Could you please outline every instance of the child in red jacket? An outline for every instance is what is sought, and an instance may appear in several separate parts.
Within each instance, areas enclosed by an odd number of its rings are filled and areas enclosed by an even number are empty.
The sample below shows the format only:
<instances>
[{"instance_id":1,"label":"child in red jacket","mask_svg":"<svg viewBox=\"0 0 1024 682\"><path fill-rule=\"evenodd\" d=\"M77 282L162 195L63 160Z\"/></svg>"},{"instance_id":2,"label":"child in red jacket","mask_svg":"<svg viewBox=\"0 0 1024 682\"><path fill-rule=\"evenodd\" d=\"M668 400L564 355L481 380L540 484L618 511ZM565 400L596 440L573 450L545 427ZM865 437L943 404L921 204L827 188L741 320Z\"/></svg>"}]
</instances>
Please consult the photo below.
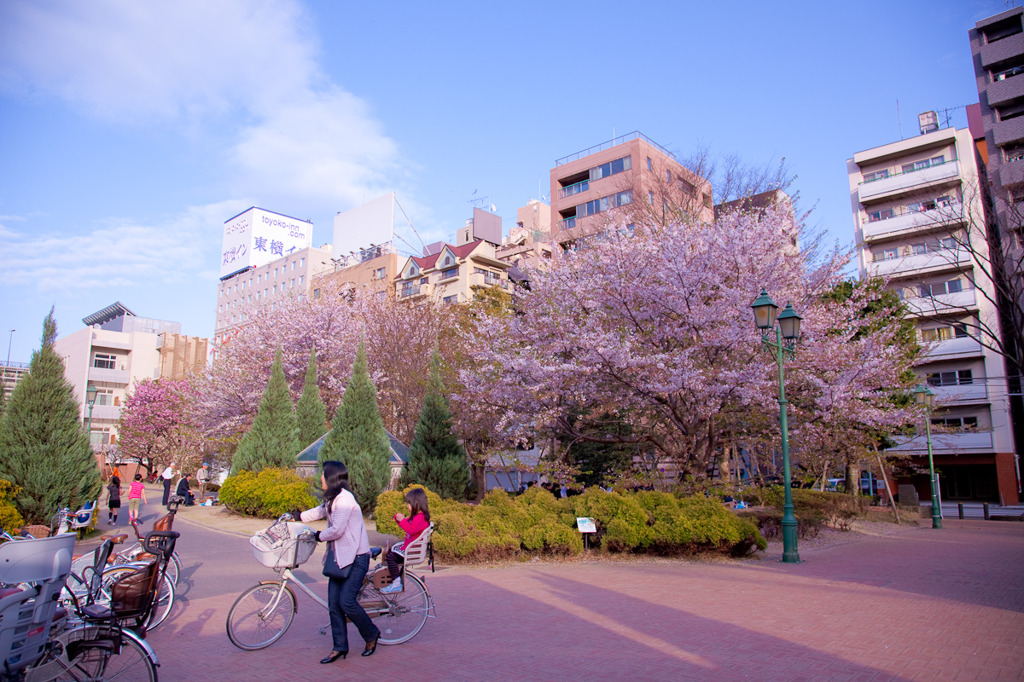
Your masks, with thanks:
<instances>
[{"instance_id":1,"label":"child in red jacket","mask_svg":"<svg viewBox=\"0 0 1024 682\"><path fill-rule=\"evenodd\" d=\"M405 495L405 501L410 514L408 518L399 513L393 517L406 534L404 542L400 548L392 548L386 555L385 559L393 582L380 591L387 594L403 591L399 563L404 561L404 553L409 544L419 537L430 525L430 516L426 494L422 488L414 488Z\"/></svg>"}]
</instances>

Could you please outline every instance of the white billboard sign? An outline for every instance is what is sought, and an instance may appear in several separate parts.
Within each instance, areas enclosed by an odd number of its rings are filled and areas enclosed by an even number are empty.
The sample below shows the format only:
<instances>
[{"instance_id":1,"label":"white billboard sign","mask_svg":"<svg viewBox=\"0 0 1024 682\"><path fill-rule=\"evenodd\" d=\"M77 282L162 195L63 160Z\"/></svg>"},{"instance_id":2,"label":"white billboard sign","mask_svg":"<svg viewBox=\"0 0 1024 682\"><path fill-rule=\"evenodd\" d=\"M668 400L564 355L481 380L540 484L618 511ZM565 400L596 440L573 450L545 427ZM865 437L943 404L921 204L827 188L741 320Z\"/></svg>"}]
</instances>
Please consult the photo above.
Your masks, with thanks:
<instances>
[{"instance_id":1,"label":"white billboard sign","mask_svg":"<svg viewBox=\"0 0 1024 682\"><path fill-rule=\"evenodd\" d=\"M253 207L225 222L220 277L224 277L249 267L258 267L311 246L313 223Z\"/></svg>"},{"instance_id":2,"label":"white billboard sign","mask_svg":"<svg viewBox=\"0 0 1024 682\"><path fill-rule=\"evenodd\" d=\"M390 193L334 217L334 254L343 258L351 252L358 252L373 245L380 245L391 242L394 238L395 200L395 193Z\"/></svg>"}]
</instances>

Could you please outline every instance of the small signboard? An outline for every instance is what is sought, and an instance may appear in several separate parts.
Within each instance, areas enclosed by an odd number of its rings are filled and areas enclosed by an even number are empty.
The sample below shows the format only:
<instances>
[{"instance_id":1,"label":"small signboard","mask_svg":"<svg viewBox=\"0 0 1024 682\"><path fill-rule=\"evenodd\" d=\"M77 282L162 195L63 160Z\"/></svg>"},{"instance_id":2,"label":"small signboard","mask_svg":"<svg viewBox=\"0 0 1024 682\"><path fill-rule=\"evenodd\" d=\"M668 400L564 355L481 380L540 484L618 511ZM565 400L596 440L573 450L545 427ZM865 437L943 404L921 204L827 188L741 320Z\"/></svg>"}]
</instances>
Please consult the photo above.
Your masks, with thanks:
<instances>
[{"instance_id":1,"label":"small signboard","mask_svg":"<svg viewBox=\"0 0 1024 682\"><path fill-rule=\"evenodd\" d=\"M595 520L593 518L585 517L577 517L577 523L579 532L584 533L595 533L597 532Z\"/></svg>"}]
</instances>

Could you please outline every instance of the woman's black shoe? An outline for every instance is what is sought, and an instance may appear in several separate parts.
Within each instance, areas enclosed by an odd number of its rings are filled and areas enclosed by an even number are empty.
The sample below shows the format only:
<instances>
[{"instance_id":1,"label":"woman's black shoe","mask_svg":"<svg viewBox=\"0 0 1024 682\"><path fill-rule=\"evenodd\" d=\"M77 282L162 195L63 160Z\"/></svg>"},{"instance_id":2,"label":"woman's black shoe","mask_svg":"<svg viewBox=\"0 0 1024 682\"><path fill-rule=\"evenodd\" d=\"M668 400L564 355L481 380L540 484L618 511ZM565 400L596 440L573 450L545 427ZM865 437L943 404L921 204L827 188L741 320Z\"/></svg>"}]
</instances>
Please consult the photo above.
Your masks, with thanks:
<instances>
[{"instance_id":1,"label":"woman's black shoe","mask_svg":"<svg viewBox=\"0 0 1024 682\"><path fill-rule=\"evenodd\" d=\"M364 651L360 654L363 656L369 656L374 653L379 639L379 635L370 642L367 642Z\"/></svg>"},{"instance_id":2,"label":"woman's black shoe","mask_svg":"<svg viewBox=\"0 0 1024 682\"><path fill-rule=\"evenodd\" d=\"M320 664L328 664L333 662L339 658L344 660L348 652L346 651L333 651L326 657L320 660Z\"/></svg>"}]
</instances>

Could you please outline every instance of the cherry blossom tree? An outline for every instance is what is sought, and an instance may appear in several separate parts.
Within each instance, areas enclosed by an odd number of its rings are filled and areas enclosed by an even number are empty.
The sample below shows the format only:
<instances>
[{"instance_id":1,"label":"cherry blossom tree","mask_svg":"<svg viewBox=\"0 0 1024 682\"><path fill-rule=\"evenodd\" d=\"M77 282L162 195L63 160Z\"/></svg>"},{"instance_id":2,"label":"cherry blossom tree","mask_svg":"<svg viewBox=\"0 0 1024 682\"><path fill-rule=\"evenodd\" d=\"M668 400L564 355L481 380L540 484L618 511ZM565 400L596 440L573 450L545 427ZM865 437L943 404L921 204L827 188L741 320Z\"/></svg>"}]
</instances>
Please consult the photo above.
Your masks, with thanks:
<instances>
[{"instance_id":1,"label":"cherry blossom tree","mask_svg":"<svg viewBox=\"0 0 1024 682\"><path fill-rule=\"evenodd\" d=\"M859 408L866 423L882 426L902 419L877 398L878 388L898 386L904 358L890 349L891 336L870 328L869 322L856 317L863 300L834 301L823 296L839 279L847 260L838 252L814 263L798 247L798 225L782 206L753 211L725 211L712 225L694 222L608 224L603 237L555 258L547 268L530 271L530 290L520 292L515 303L516 314L482 317L473 333L490 343L474 345L477 362L488 370L459 373L464 389L458 401L500 415L499 427L505 434L527 438L556 434L563 440L635 444L671 466L678 477L702 478L719 451L739 439L765 435L754 430L773 428L777 377L773 359L761 349L748 306L764 285L781 304L790 299L804 317L802 342L786 378L802 385L805 398L794 415L793 439L798 440L801 423L826 422L828 414ZM578 415L621 419L620 428L594 431Z\"/></svg>"},{"instance_id":2,"label":"cherry blossom tree","mask_svg":"<svg viewBox=\"0 0 1024 682\"><path fill-rule=\"evenodd\" d=\"M138 383L127 397L119 419L119 451L121 457L138 463L150 473L173 464L183 470L191 470L198 463L203 447L203 439L195 408L198 396L196 388L189 381L160 378L153 380L148 379Z\"/></svg>"}]
</instances>

